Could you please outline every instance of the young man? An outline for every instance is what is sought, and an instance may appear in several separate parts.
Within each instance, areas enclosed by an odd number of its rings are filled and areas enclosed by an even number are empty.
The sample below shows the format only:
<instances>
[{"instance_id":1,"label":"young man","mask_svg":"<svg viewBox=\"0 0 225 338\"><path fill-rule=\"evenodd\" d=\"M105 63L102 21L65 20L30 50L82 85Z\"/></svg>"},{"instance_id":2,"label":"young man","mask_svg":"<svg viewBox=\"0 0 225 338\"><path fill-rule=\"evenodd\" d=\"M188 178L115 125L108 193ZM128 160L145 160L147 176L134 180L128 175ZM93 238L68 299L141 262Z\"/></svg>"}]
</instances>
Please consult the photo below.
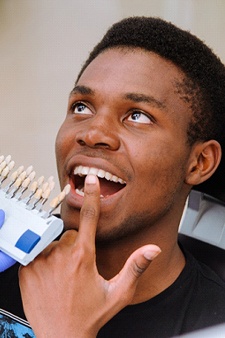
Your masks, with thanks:
<instances>
[{"instance_id":1,"label":"young man","mask_svg":"<svg viewBox=\"0 0 225 338\"><path fill-rule=\"evenodd\" d=\"M61 187L70 182L71 190L62 207L61 214L66 230L60 240L52 243L34 262L20 269L19 278L25 314L37 338L50 337L170 337L225 321L225 285L212 271L197 261L177 243L178 228L187 196L193 186L201 184L211 177L219 165L221 158L221 146L224 142L223 126L225 119L225 68L211 50L195 37L160 19L135 17L121 21L113 26L93 51L81 71L70 95L67 114L56 138L56 155ZM13 301L21 306L20 301Z\"/></svg>"}]
</instances>

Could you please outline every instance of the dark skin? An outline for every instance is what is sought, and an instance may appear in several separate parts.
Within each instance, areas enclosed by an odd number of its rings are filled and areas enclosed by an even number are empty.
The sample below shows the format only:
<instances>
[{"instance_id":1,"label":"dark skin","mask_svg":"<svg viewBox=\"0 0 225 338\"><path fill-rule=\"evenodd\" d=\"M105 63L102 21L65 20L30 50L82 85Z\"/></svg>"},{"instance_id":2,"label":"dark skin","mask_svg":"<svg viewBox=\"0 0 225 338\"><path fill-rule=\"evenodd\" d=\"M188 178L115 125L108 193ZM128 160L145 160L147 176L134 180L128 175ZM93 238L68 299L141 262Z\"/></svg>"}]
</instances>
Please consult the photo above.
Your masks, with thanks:
<instances>
[{"instance_id":1,"label":"dark skin","mask_svg":"<svg viewBox=\"0 0 225 338\"><path fill-rule=\"evenodd\" d=\"M177 232L186 199L192 186L202 182L211 176L218 166L221 155L220 145L215 140L197 142L191 147L187 141L187 131L192 112L188 106L179 96L175 90L175 82L182 82L184 75L176 66L155 54L139 49L131 51L127 49L113 49L100 54L84 71L70 96L66 118L58 134L56 142L56 153L59 176L61 187L70 182L71 190L62 207L61 214L67 230L59 242L54 242L33 262L27 267L23 267L20 272L20 283L25 312L38 338L47 337L95 337L100 328L122 308L127 305L142 302L155 296L174 282L185 265L185 259L177 243ZM97 169L87 178L83 192L81 180L74 177L74 168L81 172L87 167ZM109 173L124 184L109 184L95 177L101 174L99 170ZM157 259L150 263L160 253ZM51 318L47 315L51 312Z\"/></svg>"}]
</instances>

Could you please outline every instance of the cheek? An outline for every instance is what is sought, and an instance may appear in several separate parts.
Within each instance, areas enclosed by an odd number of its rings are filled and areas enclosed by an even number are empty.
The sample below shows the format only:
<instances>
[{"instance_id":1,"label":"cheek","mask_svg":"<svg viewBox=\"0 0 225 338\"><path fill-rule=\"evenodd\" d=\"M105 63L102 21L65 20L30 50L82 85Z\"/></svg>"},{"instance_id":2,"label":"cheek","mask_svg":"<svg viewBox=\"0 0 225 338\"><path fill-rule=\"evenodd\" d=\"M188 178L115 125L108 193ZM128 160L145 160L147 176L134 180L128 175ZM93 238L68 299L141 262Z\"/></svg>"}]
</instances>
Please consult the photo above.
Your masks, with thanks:
<instances>
[{"instance_id":1,"label":"cheek","mask_svg":"<svg viewBox=\"0 0 225 338\"><path fill-rule=\"evenodd\" d=\"M141 151L136 157L137 163L140 163L135 166L139 172L135 176L140 178L139 182L142 186L143 192L147 194L148 190L153 191L157 194L159 192L163 193L163 191L172 190L176 190L179 186L183 184L184 180L185 170L186 156L183 149L179 148L173 149L167 145L163 145L165 146L159 148L155 147L154 149L149 148L149 149L145 154L141 156Z\"/></svg>"},{"instance_id":2,"label":"cheek","mask_svg":"<svg viewBox=\"0 0 225 338\"><path fill-rule=\"evenodd\" d=\"M60 154L62 150L63 140L61 129L60 129L56 137L55 144L55 150L57 159L58 161L59 154Z\"/></svg>"}]
</instances>

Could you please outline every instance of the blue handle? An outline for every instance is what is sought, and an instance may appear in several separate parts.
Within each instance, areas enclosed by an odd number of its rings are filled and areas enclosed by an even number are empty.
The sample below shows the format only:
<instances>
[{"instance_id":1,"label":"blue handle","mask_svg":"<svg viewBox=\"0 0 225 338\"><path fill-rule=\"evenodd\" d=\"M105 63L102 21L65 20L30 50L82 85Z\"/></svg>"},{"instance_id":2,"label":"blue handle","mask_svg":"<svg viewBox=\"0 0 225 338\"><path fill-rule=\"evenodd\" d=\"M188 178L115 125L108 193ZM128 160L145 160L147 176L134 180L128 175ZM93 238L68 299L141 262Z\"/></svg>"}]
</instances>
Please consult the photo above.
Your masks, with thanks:
<instances>
[{"instance_id":1,"label":"blue handle","mask_svg":"<svg viewBox=\"0 0 225 338\"><path fill-rule=\"evenodd\" d=\"M0 251L0 272L2 272L4 271L16 263L16 261L12 258L4 253ZM5 220L5 213L1 208L0 210L0 230Z\"/></svg>"},{"instance_id":2,"label":"blue handle","mask_svg":"<svg viewBox=\"0 0 225 338\"><path fill-rule=\"evenodd\" d=\"M0 211L0 230L3 224L4 224L5 218L5 213L1 208Z\"/></svg>"}]
</instances>

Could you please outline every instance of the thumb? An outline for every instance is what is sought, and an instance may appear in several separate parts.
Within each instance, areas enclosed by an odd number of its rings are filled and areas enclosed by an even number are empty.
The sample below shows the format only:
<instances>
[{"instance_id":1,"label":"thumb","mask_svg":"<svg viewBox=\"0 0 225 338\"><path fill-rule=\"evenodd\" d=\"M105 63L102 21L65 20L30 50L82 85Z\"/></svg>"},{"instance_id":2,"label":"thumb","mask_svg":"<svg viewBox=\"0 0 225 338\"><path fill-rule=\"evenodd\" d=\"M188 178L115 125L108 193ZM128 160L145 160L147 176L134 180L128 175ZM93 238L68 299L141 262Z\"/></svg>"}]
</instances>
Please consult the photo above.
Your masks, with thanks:
<instances>
[{"instance_id":1,"label":"thumb","mask_svg":"<svg viewBox=\"0 0 225 338\"><path fill-rule=\"evenodd\" d=\"M157 246L152 244L150 245L146 245L140 248L133 252L126 262L124 267L121 272L124 275L120 277L122 278L126 278L126 280L129 279L131 284L136 282L137 280L143 273L148 267L152 261L156 258L161 251L161 249Z\"/></svg>"},{"instance_id":2,"label":"thumb","mask_svg":"<svg viewBox=\"0 0 225 338\"><path fill-rule=\"evenodd\" d=\"M146 245L140 248L133 252L126 262L123 268L118 275L111 279L112 285L116 286L114 290L116 294L122 302L124 306L128 304L132 299L135 292L138 281L140 277L148 267L154 258L156 258L161 251L161 249L157 246L152 244L150 245Z\"/></svg>"}]
</instances>

